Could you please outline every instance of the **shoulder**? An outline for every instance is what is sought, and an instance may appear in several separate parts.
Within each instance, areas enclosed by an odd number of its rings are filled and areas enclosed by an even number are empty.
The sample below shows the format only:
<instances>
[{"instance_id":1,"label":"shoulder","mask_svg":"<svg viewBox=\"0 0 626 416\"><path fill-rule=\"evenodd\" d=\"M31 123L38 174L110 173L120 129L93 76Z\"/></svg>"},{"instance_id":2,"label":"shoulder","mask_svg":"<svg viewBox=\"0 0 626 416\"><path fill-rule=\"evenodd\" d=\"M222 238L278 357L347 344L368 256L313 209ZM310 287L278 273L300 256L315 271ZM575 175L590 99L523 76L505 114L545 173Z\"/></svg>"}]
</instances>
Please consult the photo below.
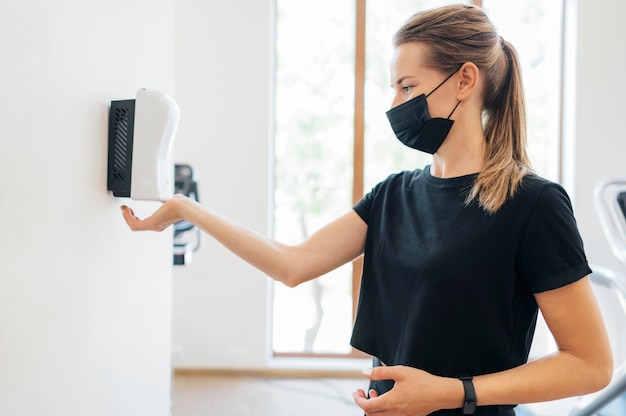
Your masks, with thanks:
<instances>
[{"instance_id":1,"label":"shoulder","mask_svg":"<svg viewBox=\"0 0 626 416\"><path fill-rule=\"evenodd\" d=\"M565 203L571 206L570 200L569 196L563 186L533 173L528 173L523 179L513 199L523 203L526 207L547 208L553 207L558 203Z\"/></svg>"},{"instance_id":2,"label":"shoulder","mask_svg":"<svg viewBox=\"0 0 626 416\"><path fill-rule=\"evenodd\" d=\"M516 221L520 224L527 224L538 220L542 222L555 218L573 220L573 208L568 194L562 185L542 177L533 173L529 173L523 179L514 195L508 199L501 209L496 213L498 217L503 218L508 221Z\"/></svg>"},{"instance_id":3,"label":"shoulder","mask_svg":"<svg viewBox=\"0 0 626 416\"><path fill-rule=\"evenodd\" d=\"M415 182L422 174L423 170L417 170L413 171L404 171L392 174L375 186L352 207L362 219L368 224L373 211L378 212L381 210L376 208L385 205L386 201L394 200L397 195L402 195L407 188L413 187Z\"/></svg>"},{"instance_id":4,"label":"shoulder","mask_svg":"<svg viewBox=\"0 0 626 416\"><path fill-rule=\"evenodd\" d=\"M562 185L538 176L534 174L530 174L524 179L517 195L513 198L516 202L511 213L526 219L526 230L536 229L536 233L544 239L548 233L563 234L564 230L573 235L578 233L577 226L572 204L568 194Z\"/></svg>"},{"instance_id":5,"label":"shoulder","mask_svg":"<svg viewBox=\"0 0 626 416\"><path fill-rule=\"evenodd\" d=\"M412 171L403 171L391 174L387 178L380 182L374 187L372 191L376 193L382 189L391 190L401 188L412 187L415 183L423 178L424 174L424 170L420 169L417 169Z\"/></svg>"},{"instance_id":6,"label":"shoulder","mask_svg":"<svg viewBox=\"0 0 626 416\"><path fill-rule=\"evenodd\" d=\"M563 286L579 279L590 273L584 250L584 245L578 229L571 202L566 190L559 184L533 175L528 177L520 188L519 199L522 203L517 205L511 216L519 218L522 232L519 250L519 267L520 273L528 283L533 293L537 293Z\"/></svg>"},{"instance_id":7,"label":"shoulder","mask_svg":"<svg viewBox=\"0 0 626 416\"><path fill-rule=\"evenodd\" d=\"M544 188L549 187L553 185L558 185L558 184L538 175L535 173L527 173L523 178L519 188L520 192L524 193L538 193L543 192Z\"/></svg>"}]
</instances>

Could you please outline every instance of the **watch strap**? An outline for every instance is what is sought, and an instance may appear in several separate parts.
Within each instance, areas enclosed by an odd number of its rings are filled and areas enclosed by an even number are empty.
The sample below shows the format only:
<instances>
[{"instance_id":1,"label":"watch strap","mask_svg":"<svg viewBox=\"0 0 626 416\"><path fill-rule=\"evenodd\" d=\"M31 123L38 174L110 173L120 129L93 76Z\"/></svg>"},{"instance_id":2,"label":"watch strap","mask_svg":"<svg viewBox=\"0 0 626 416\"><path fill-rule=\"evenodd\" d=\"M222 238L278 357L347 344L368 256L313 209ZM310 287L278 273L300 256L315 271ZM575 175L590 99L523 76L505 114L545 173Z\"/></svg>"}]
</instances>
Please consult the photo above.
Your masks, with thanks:
<instances>
[{"instance_id":1,"label":"watch strap","mask_svg":"<svg viewBox=\"0 0 626 416\"><path fill-rule=\"evenodd\" d=\"M477 405L477 399L472 379L474 379L470 376L462 376L459 377L462 382L464 389L464 401L462 410L464 414L470 415L475 413Z\"/></svg>"}]
</instances>

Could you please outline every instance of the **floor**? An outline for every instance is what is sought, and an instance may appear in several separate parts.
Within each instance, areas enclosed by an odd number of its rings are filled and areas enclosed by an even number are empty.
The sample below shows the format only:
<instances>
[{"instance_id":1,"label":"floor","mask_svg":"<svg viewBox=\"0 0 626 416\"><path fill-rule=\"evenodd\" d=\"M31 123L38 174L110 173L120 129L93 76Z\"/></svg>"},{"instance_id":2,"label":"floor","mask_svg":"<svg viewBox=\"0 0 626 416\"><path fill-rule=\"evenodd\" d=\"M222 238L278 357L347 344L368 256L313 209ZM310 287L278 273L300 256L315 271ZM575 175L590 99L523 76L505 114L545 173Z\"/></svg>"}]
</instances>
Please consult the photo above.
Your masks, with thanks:
<instances>
[{"instance_id":1,"label":"floor","mask_svg":"<svg viewBox=\"0 0 626 416\"><path fill-rule=\"evenodd\" d=\"M342 379L323 378L315 379L267 378L252 376L234 376L191 374L178 374L174 376L173 391L172 416L202 416L211 415L244 416L306 416L329 415L362 416L362 412L352 401L352 392L359 388L365 388L367 384L363 379Z\"/></svg>"}]
</instances>

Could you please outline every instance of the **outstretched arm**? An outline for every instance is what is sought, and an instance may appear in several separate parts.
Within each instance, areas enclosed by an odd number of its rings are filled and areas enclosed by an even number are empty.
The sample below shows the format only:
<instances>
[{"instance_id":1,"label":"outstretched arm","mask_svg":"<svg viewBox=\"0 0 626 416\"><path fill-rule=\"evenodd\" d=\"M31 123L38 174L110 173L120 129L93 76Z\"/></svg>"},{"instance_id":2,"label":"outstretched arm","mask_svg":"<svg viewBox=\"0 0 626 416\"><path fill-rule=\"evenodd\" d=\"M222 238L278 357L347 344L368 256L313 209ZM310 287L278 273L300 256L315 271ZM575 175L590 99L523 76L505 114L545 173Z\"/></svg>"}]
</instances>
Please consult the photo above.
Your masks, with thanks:
<instances>
[{"instance_id":1,"label":"outstretched arm","mask_svg":"<svg viewBox=\"0 0 626 416\"><path fill-rule=\"evenodd\" d=\"M610 346L602 318L588 277L560 288L537 294L536 299L548 326L556 341L558 348L556 353L509 370L475 377L474 384L479 406L541 402L590 393L605 387L611 379L613 368ZM368 399L362 389L354 393L355 402L369 415L381 413L391 415L426 415L436 410L462 407L464 396L463 384L458 379L438 377L417 369L403 366L379 367L369 370L366 375L372 380L396 379L395 387L386 394Z\"/></svg>"},{"instance_id":2,"label":"outstretched arm","mask_svg":"<svg viewBox=\"0 0 626 416\"><path fill-rule=\"evenodd\" d=\"M286 245L260 235L240 225L207 210L194 201L179 194L164 204L150 216L142 220L136 217L130 207L122 206L123 215L130 228L135 231L147 230L162 231L177 221L186 220L197 226L241 258L274 279L292 287L322 275L354 259L363 253L367 227L364 221L352 210L318 231L301 244L295 245Z\"/></svg>"}]
</instances>

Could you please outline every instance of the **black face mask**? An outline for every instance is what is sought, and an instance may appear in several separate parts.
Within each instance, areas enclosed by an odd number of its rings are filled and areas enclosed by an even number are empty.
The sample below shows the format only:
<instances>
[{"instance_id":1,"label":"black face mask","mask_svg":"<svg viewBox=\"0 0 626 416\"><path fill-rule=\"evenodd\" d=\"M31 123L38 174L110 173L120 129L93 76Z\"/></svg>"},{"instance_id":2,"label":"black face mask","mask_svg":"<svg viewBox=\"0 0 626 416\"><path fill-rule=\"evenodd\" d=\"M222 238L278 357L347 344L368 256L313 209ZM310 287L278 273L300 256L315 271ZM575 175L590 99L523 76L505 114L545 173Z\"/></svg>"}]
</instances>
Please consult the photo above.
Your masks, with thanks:
<instances>
[{"instance_id":1,"label":"black face mask","mask_svg":"<svg viewBox=\"0 0 626 416\"><path fill-rule=\"evenodd\" d=\"M458 70L451 74L445 79L427 95L422 94L402 104L397 106L386 112L387 117L398 140L407 146L427 153L434 154L442 144L449 132L454 122L450 118L460 103L460 100L446 119L442 118L431 118L428 109L426 98L434 92L457 72Z\"/></svg>"}]
</instances>

